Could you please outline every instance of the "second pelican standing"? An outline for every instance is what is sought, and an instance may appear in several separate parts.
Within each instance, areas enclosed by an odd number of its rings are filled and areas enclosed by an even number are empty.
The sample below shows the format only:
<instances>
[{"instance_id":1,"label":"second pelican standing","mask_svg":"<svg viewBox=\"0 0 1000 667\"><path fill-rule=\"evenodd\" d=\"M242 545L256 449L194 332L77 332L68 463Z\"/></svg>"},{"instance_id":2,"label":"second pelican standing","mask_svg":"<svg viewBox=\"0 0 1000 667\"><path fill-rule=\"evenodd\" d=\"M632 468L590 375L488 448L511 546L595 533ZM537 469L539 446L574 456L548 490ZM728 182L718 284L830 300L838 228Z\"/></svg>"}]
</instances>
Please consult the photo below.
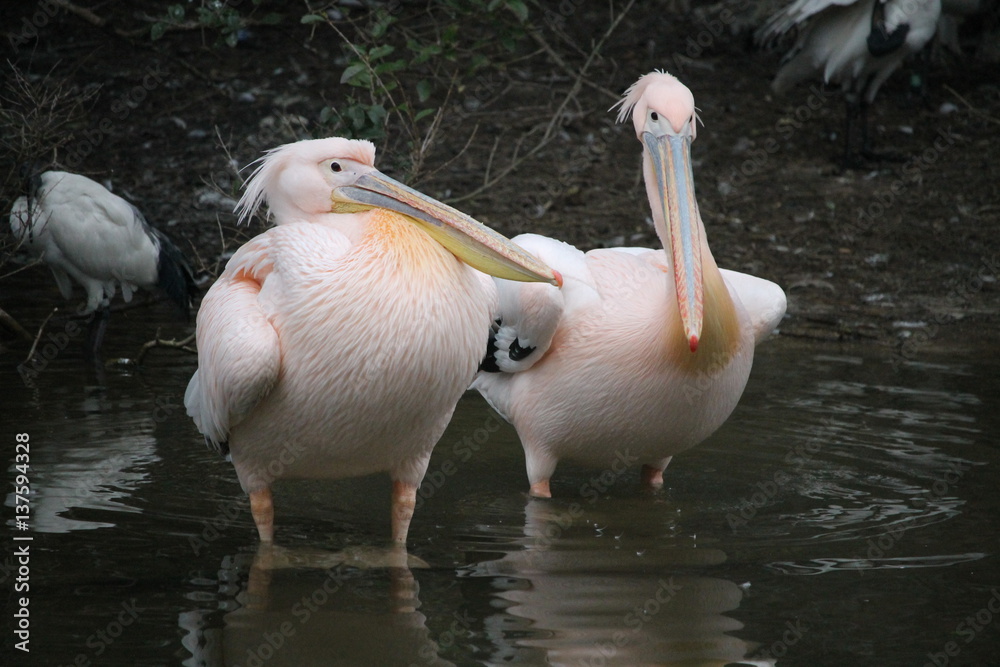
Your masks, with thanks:
<instances>
[{"instance_id":1,"label":"second pelican standing","mask_svg":"<svg viewBox=\"0 0 1000 667\"><path fill-rule=\"evenodd\" d=\"M392 538L404 544L417 493L432 451L481 361L497 303L492 282L469 267L515 279L559 282L558 275L506 239L472 219L385 176L374 168L374 147L370 142L331 138L290 144L269 152L251 178L239 206L245 219L265 200L278 225L241 246L203 300L197 320L198 367L187 388L184 404L211 448L230 455L241 484L250 497L251 509L262 543L273 541L272 481L285 478L342 478L386 471L392 480Z\"/></svg>"},{"instance_id":2,"label":"second pelican standing","mask_svg":"<svg viewBox=\"0 0 1000 667\"><path fill-rule=\"evenodd\" d=\"M643 464L642 481L657 486L672 456L699 443L717 429L734 410L748 379L756 343L768 335L782 318L786 303L783 291L770 281L718 268L707 243L694 192L690 153L697 120L692 93L672 75L655 71L639 79L624 95L619 122L630 114L643 149L643 173L656 231L665 249L623 248L593 250L586 254L565 243L537 235L520 235L513 240L563 275L563 289L497 280L501 312L487 358L473 385L516 428L523 445L532 495L550 497L550 478L559 460L568 459L622 473L627 464Z\"/></svg>"}]
</instances>

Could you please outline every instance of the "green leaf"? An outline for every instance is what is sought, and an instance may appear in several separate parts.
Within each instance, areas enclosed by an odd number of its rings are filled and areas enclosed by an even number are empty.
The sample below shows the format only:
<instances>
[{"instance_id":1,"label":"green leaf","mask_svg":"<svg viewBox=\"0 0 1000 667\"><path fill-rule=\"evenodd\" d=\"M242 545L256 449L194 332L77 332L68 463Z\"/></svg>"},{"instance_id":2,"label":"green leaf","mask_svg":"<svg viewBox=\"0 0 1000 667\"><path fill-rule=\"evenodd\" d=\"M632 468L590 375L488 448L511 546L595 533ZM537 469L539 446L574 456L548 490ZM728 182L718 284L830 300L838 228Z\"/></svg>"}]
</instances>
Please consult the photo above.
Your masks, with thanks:
<instances>
[{"instance_id":1,"label":"green leaf","mask_svg":"<svg viewBox=\"0 0 1000 667\"><path fill-rule=\"evenodd\" d=\"M435 113L436 109L427 108L429 109L424 109L418 112L414 117L413 123L415 123L426 117Z\"/></svg>"},{"instance_id":2,"label":"green leaf","mask_svg":"<svg viewBox=\"0 0 1000 667\"><path fill-rule=\"evenodd\" d=\"M407 64L405 60L400 59L392 61L380 63L373 68L376 74L381 74L395 72L406 68Z\"/></svg>"},{"instance_id":3,"label":"green leaf","mask_svg":"<svg viewBox=\"0 0 1000 667\"><path fill-rule=\"evenodd\" d=\"M364 81L358 83L358 77L363 73L367 73L367 67L363 64L359 63L348 66L343 73L340 80L340 83L347 83L351 85L367 85Z\"/></svg>"},{"instance_id":4,"label":"green leaf","mask_svg":"<svg viewBox=\"0 0 1000 667\"><path fill-rule=\"evenodd\" d=\"M435 56L440 55L443 49L439 44L434 44L420 45L412 42L407 46L416 54L410 65L418 65L428 61Z\"/></svg>"},{"instance_id":5,"label":"green leaf","mask_svg":"<svg viewBox=\"0 0 1000 667\"><path fill-rule=\"evenodd\" d=\"M313 23L326 22L326 17L321 15L315 14L307 14L302 16L300 20L301 24L309 24Z\"/></svg>"},{"instance_id":6,"label":"green leaf","mask_svg":"<svg viewBox=\"0 0 1000 667\"><path fill-rule=\"evenodd\" d=\"M161 23L157 22L159 23L154 23L151 27L151 31L150 36L153 41L160 39L165 33L167 25L165 23Z\"/></svg>"},{"instance_id":7,"label":"green leaf","mask_svg":"<svg viewBox=\"0 0 1000 667\"><path fill-rule=\"evenodd\" d=\"M425 102L430 96L433 89L432 84L427 80L425 79L418 82L416 88L419 102Z\"/></svg>"},{"instance_id":8,"label":"green leaf","mask_svg":"<svg viewBox=\"0 0 1000 667\"><path fill-rule=\"evenodd\" d=\"M178 22L182 21L184 19L185 11L185 7L179 3L175 5L170 5L168 8L168 17L172 20Z\"/></svg>"},{"instance_id":9,"label":"green leaf","mask_svg":"<svg viewBox=\"0 0 1000 667\"><path fill-rule=\"evenodd\" d=\"M324 106L321 110L319 116L319 124L326 124L334 117L335 113L332 108L328 106Z\"/></svg>"},{"instance_id":10,"label":"green leaf","mask_svg":"<svg viewBox=\"0 0 1000 667\"><path fill-rule=\"evenodd\" d=\"M507 4L507 8L511 10L522 23L528 19L529 12L527 7L522 0L508 0Z\"/></svg>"},{"instance_id":11,"label":"green leaf","mask_svg":"<svg viewBox=\"0 0 1000 667\"><path fill-rule=\"evenodd\" d=\"M268 25L276 25L280 24L283 20L283 15L279 13L271 12L264 15L261 19L261 23Z\"/></svg>"},{"instance_id":12,"label":"green leaf","mask_svg":"<svg viewBox=\"0 0 1000 667\"><path fill-rule=\"evenodd\" d=\"M228 46L232 47L236 47L238 42L238 32L232 32L226 36L225 40Z\"/></svg>"},{"instance_id":13,"label":"green leaf","mask_svg":"<svg viewBox=\"0 0 1000 667\"><path fill-rule=\"evenodd\" d=\"M387 31L388 27L396 21L396 17L384 9L380 9L375 12L375 18L369 33L371 37L376 39L384 35Z\"/></svg>"},{"instance_id":14,"label":"green leaf","mask_svg":"<svg viewBox=\"0 0 1000 667\"><path fill-rule=\"evenodd\" d=\"M355 104L349 107L345 110L344 114L349 121L353 129L357 130L363 127L365 123L365 116L364 111L360 106Z\"/></svg>"},{"instance_id":15,"label":"green leaf","mask_svg":"<svg viewBox=\"0 0 1000 667\"><path fill-rule=\"evenodd\" d=\"M376 126L381 126L384 122L387 116L387 113L385 109L382 105L371 105L367 111L367 115L372 124Z\"/></svg>"},{"instance_id":16,"label":"green leaf","mask_svg":"<svg viewBox=\"0 0 1000 667\"><path fill-rule=\"evenodd\" d=\"M372 48L369 52L369 57L372 61L381 59L391 54L395 51L395 47L391 45L383 45Z\"/></svg>"},{"instance_id":17,"label":"green leaf","mask_svg":"<svg viewBox=\"0 0 1000 667\"><path fill-rule=\"evenodd\" d=\"M472 56L471 63L471 67L470 71L474 72L489 64L489 59L484 55L480 53L476 53L476 54Z\"/></svg>"}]
</instances>

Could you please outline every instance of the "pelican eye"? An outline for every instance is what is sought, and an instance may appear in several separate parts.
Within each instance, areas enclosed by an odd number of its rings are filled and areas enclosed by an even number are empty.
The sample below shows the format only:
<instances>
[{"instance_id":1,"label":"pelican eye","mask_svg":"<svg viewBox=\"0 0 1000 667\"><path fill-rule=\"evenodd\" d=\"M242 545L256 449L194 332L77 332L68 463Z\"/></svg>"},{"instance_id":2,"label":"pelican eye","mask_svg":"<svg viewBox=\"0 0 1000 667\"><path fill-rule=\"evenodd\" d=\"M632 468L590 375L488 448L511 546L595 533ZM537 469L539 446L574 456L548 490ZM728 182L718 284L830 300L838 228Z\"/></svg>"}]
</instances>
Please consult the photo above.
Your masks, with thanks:
<instances>
[{"instance_id":1,"label":"pelican eye","mask_svg":"<svg viewBox=\"0 0 1000 667\"><path fill-rule=\"evenodd\" d=\"M653 111L650 116L651 121L656 122L659 118L657 112Z\"/></svg>"},{"instance_id":2,"label":"pelican eye","mask_svg":"<svg viewBox=\"0 0 1000 667\"><path fill-rule=\"evenodd\" d=\"M331 171L337 173L342 171L342 168L339 162L333 161L330 166Z\"/></svg>"}]
</instances>

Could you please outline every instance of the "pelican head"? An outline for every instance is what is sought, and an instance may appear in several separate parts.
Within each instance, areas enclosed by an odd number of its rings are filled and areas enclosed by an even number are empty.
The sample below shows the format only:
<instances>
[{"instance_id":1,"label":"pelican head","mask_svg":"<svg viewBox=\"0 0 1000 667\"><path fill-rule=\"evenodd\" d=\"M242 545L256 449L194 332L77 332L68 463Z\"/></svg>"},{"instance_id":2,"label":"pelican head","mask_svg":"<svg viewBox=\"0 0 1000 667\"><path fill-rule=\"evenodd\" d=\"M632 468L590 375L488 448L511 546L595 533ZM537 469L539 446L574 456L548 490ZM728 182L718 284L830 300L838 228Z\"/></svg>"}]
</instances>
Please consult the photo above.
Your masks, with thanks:
<instances>
[{"instance_id":1,"label":"pelican head","mask_svg":"<svg viewBox=\"0 0 1000 667\"><path fill-rule=\"evenodd\" d=\"M692 352L696 351L701 334L703 318L702 249L702 228L695 195L690 155L691 144L696 135L697 116L692 92L673 76L664 72L653 72L642 77L630 87L620 102L618 121L623 122L630 114L639 140L643 144L644 166L648 194L658 234L671 255L678 305L686 337Z\"/></svg>"},{"instance_id":2,"label":"pelican head","mask_svg":"<svg viewBox=\"0 0 1000 667\"><path fill-rule=\"evenodd\" d=\"M370 141L327 138L286 144L267 152L245 185L245 191L236 208L242 222L251 216L265 200L278 222L317 221L331 214L349 214L377 208L392 210L405 216L423 229L457 257L474 268L494 276L512 280L546 282L559 286L562 282L560 275L506 238L470 217L385 175L374 167L375 147Z\"/></svg>"}]
</instances>

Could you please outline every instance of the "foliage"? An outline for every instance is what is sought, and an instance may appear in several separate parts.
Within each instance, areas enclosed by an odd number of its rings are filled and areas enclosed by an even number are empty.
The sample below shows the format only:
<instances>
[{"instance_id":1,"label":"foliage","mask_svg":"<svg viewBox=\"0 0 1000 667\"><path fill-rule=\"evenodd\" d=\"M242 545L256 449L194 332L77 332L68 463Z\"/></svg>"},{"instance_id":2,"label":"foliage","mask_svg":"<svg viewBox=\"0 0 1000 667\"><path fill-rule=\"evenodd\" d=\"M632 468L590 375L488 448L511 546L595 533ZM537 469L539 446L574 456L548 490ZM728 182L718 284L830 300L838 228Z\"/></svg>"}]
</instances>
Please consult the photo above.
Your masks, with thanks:
<instances>
[{"instance_id":1,"label":"foliage","mask_svg":"<svg viewBox=\"0 0 1000 667\"><path fill-rule=\"evenodd\" d=\"M453 91L464 91L470 81L504 80L508 64L516 60L528 37L529 8L524 0L437 0L420 6L396 0L374 7L345 6L333 0L310 4L299 22L312 28L311 41L327 42L331 31L339 39L342 57L337 63L343 68L336 100L328 100L317 116L317 134L369 139L385 144L388 139L392 153L408 155L402 166L410 179L416 177L441 122L444 107ZM161 39L168 31L198 29L219 34L216 45L236 46L248 25L281 22L281 15L263 12L263 0L192 0L168 6L166 14L155 21L150 30L152 40ZM500 86L496 83L474 93L481 99L493 96Z\"/></svg>"},{"instance_id":2,"label":"foliage","mask_svg":"<svg viewBox=\"0 0 1000 667\"><path fill-rule=\"evenodd\" d=\"M523 24L529 15L527 6L520 0L447 0L430 4L422 12L404 15L404 7L398 1L353 17L341 9L309 12L300 20L306 24L327 25L341 38L344 52L344 68L340 81L354 90L321 110L319 122L329 134L384 141L390 123L404 136L410 158L407 168L412 179L419 171L424 153L432 141L440 120L441 106L459 82L468 80L486 68L504 69L504 56L516 53L526 37Z\"/></svg>"},{"instance_id":3,"label":"foliage","mask_svg":"<svg viewBox=\"0 0 1000 667\"><path fill-rule=\"evenodd\" d=\"M187 29L196 26L209 31L219 32L219 43L224 43L230 47L235 47L240 39L241 33L250 23L277 24L282 20L282 15L275 13L267 13L257 20L251 17L263 0L252 0L251 13L244 17L237 7L224 0L201 0L200 4L194 8L193 21L189 16L187 7L183 4L173 4L168 7L166 15L153 23L150 29L150 36L153 41L161 38L169 29Z\"/></svg>"}]
</instances>

